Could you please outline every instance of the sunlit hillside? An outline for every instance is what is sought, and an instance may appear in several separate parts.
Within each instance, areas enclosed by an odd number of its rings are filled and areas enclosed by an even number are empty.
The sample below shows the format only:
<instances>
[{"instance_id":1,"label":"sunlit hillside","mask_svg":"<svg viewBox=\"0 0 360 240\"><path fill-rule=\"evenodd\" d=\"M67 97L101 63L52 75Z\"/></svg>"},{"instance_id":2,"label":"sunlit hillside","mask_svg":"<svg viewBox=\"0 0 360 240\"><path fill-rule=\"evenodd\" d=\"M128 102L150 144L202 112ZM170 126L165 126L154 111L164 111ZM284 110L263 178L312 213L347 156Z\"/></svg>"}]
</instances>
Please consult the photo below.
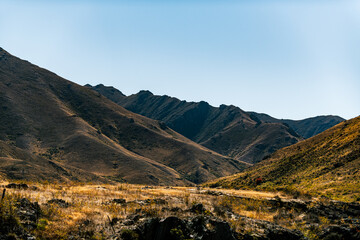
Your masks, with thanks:
<instances>
[{"instance_id":1,"label":"sunlit hillside","mask_svg":"<svg viewBox=\"0 0 360 240\"><path fill-rule=\"evenodd\" d=\"M216 181L209 185L214 187L219 186L230 188L245 188L270 191L277 190L301 194L307 194L315 196L321 196L339 200L354 201L360 201L360 116L353 119L343 122L328 130L314 137L278 151L272 155L265 161L257 165L245 172Z\"/></svg>"}]
</instances>

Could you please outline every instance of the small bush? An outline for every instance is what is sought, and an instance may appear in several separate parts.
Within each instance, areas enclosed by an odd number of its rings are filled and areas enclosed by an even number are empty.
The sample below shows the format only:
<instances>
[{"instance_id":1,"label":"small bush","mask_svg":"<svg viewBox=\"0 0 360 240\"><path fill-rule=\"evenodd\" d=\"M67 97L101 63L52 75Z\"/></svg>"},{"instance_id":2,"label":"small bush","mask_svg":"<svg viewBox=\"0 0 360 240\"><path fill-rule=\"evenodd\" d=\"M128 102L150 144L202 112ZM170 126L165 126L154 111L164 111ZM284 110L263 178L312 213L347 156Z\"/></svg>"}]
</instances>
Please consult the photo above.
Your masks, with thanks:
<instances>
[{"instance_id":1,"label":"small bush","mask_svg":"<svg viewBox=\"0 0 360 240\"><path fill-rule=\"evenodd\" d=\"M139 235L134 231L130 229L125 229L123 230L122 230L120 235L123 240L137 240L139 239Z\"/></svg>"},{"instance_id":2,"label":"small bush","mask_svg":"<svg viewBox=\"0 0 360 240\"><path fill-rule=\"evenodd\" d=\"M41 231L44 231L46 228L48 224L48 220L46 219L39 219L37 226L37 229Z\"/></svg>"},{"instance_id":3,"label":"small bush","mask_svg":"<svg viewBox=\"0 0 360 240\"><path fill-rule=\"evenodd\" d=\"M185 238L185 237L181 229L173 228L175 229L171 229L170 231L170 235L171 235L173 240L184 240Z\"/></svg>"}]
</instances>

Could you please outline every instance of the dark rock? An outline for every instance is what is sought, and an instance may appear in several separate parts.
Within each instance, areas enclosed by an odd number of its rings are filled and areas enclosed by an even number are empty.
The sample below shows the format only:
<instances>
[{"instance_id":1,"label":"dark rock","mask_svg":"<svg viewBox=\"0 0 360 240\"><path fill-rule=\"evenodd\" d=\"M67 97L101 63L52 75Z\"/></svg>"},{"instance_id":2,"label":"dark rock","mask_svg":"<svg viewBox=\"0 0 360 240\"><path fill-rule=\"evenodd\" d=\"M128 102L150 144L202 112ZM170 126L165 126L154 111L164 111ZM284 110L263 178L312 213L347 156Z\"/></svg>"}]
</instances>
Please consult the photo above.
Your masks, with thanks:
<instances>
[{"instance_id":1,"label":"dark rock","mask_svg":"<svg viewBox=\"0 0 360 240\"><path fill-rule=\"evenodd\" d=\"M176 234L182 234L184 237L184 230L187 237L190 235L185 231L187 231L185 222L182 220L176 217L169 217L161 220L157 218L153 218L146 221L144 225L139 227L137 230L139 232L139 236L140 236L139 240L159 240L178 239L173 235Z\"/></svg>"},{"instance_id":2,"label":"dark rock","mask_svg":"<svg viewBox=\"0 0 360 240\"><path fill-rule=\"evenodd\" d=\"M159 226L159 219L157 218L153 218L146 220L143 224L137 227L136 232L139 233L140 237L139 240L150 240L154 239L157 229Z\"/></svg>"},{"instance_id":3,"label":"dark rock","mask_svg":"<svg viewBox=\"0 0 360 240\"><path fill-rule=\"evenodd\" d=\"M131 229L123 229L120 234L120 239L118 238L114 238L117 240L137 240L139 239L139 235L134 231Z\"/></svg>"},{"instance_id":4,"label":"dark rock","mask_svg":"<svg viewBox=\"0 0 360 240\"><path fill-rule=\"evenodd\" d=\"M208 190L204 192L206 193L205 194L214 196L218 196L225 195L221 192Z\"/></svg>"},{"instance_id":5,"label":"dark rock","mask_svg":"<svg viewBox=\"0 0 360 240\"><path fill-rule=\"evenodd\" d=\"M126 200L124 199L114 199L110 202L112 203L119 204L125 204L126 202Z\"/></svg>"},{"instance_id":6,"label":"dark rock","mask_svg":"<svg viewBox=\"0 0 360 240\"><path fill-rule=\"evenodd\" d=\"M126 226L130 226L135 224L136 223L132 220L128 220L130 219L126 220L122 223Z\"/></svg>"},{"instance_id":7,"label":"dark rock","mask_svg":"<svg viewBox=\"0 0 360 240\"><path fill-rule=\"evenodd\" d=\"M307 221L305 222L316 223L320 223L320 219L319 219L318 215L314 214L310 212L311 213L306 214L306 215L303 220Z\"/></svg>"},{"instance_id":8,"label":"dark rock","mask_svg":"<svg viewBox=\"0 0 360 240\"><path fill-rule=\"evenodd\" d=\"M290 240L288 239L295 240L299 240L304 239L304 238L303 234L300 231L296 230L292 230L281 227L277 225L270 225L265 231L266 236L268 239L285 240Z\"/></svg>"},{"instance_id":9,"label":"dark rock","mask_svg":"<svg viewBox=\"0 0 360 240\"><path fill-rule=\"evenodd\" d=\"M16 205L17 207L17 212L19 217L21 221L26 220L33 221L31 222L36 222L39 217L41 214L41 210L39 205L37 202L31 203L28 199L24 198L22 198L22 199L18 201Z\"/></svg>"},{"instance_id":10,"label":"dark rock","mask_svg":"<svg viewBox=\"0 0 360 240\"><path fill-rule=\"evenodd\" d=\"M152 203L160 205L164 205L167 204L166 200L162 199L146 199L145 202L146 204L150 204Z\"/></svg>"},{"instance_id":11,"label":"dark rock","mask_svg":"<svg viewBox=\"0 0 360 240\"><path fill-rule=\"evenodd\" d=\"M266 221L262 220L258 220L246 217L241 217L239 220L243 222L244 226L252 226L252 230L251 237L246 233L242 233L240 239L247 239L268 240L300 240L305 239L305 238L301 232L297 230L293 230L285 228L273 223Z\"/></svg>"},{"instance_id":12,"label":"dark rock","mask_svg":"<svg viewBox=\"0 0 360 240\"><path fill-rule=\"evenodd\" d=\"M62 208L66 208L69 207L69 202L68 204L65 200L61 199L52 199L50 200L46 203L51 204L55 204Z\"/></svg>"},{"instance_id":13,"label":"dark rock","mask_svg":"<svg viewBox=\"0 0 360 240\"><path fill-rule=\"evenodd\" d=\"M190 212L198 214L203 214L206 210L203 205L204 204L198 203L200 204L194 204L189 210Z\"/></svg>"},{"instance_id":14,"label":"dark rock","mask_svg":"<svg viewBox=\"0 0 360 240\"><path fill-rule=\"evenodd\" d=\"M24 228L28 230L32 230L36 229L37 225L37 221L39 218L41 214L41 210L39 205L37 202L31 203L28 199L24 198L23 198L16 203L17 210L17 214L20 220L20 222L24 227Z\"/></svg>"},{"instance_id":15,"label":"dark rock","mask_svg":"<svg viewBox=\"0 0 360 240\"><path fill-rule=\"evenodd\" d=\"M159 225L156 231L156 233L154 237L154 240L170 239L174 238L174 233L171 232L171 230L175 229L180 230L184 235L184 231L186 231L186 226L183 220L180 219L176 217L168 217L168 218L160 220L159 223Z\"/></svg>"},{"instance_id":16,"label":"dark rock","mask_svg":"<svg viewBox=\"0 0 360 240\"><path fill-rule=\"evenodd\" d=\"M167 204L166 200L162 199L153 199L153 201L154 203L159 205L163 205Z\"/></svg>"},{"instance_id":17,"label":"dark rock","mask_svg":"<svg viewBox=\"0 0 360 240\"><path fill-rule=\"evenodd\" d=\"M17 189L21 189L26 190L30 187L26 184L21 184L11 183L5 186L6 188Z\"/></svg>"},{"instance_id":18,"label":"dark rock","mask_svg":"<svg viewBox=\"0 0 360 240\"><path fill-rule=\"evenodd\" d=\"M208 222L212 225L213 229L213 230L208 231L207 230L202 239L205 240L236 240L236 239L233 232L232 231L229 224L228 223L224 221L211 220Z\"/></svg>"},{"instance_id":19,"label":"dark rock","mask_svg":"<svg viewBox=\"0 0 360 240\"><path fill-rule=\"evenodd\" d=\"M179 207L174 207L169 210L172 212L181 212L179 213L184 212L182 211L184 210Z\"/></svg>"},{"instance_id":20,"label":"dark rock","mask_svg":"<svg viewBox=\"0 0 360 240\"><path fill-rule=\"evenodd\" d=\"M356 240L360 239L360 233L357 228L349 228L341 226L330 226L325 229L319 234L319 239L326 240L334 240L341 239L352 240Z\"/></svg>"},{"instance_id":21,"label":"dark rock","mask_svg":"<svg viewBox=\"0 0 360 240\"><path fill-rule=\"evenodd\" d=\"M30 190L34 191L38 191L39 189L39 188L35 186L32 186L31 185Z\"/></svg>"},{"instance_id":22,"label":"dark rock","mask_svg":"<svg viewBox=\"0 0 360 240\"><path fill-rule=\"evenodd\" d=\"M77 232L72 234L73 239L93 239L94 233L95 224L92 220L86 219L84 220L79 222L78 226L78 230Z\"/></svg>"},{"instance_id":23,"label":"dark rock","mask_svg":"<svg viewBox=\"0 0 360 240\"><path fill-rule=\"evenodd\" d=\"M136 228L136 231L139 236L139 240L168 240L172 239L177 240L177 239L214 240L236 240L235 234L231 229L228 223L217 219L210 219L209 217L201 216L191 218L181 219L177 217L169 217L165 219L153 218L147 220Z\"/></svg>"},{"instance_id":24,"label":"dark rock","mask_svg":"<svg viewBox=\"0 0 360 240\"><path fill-rule=\"evenodd\" d=\"M26 231L33 231L36 227L36 223L41 214L40 208L37 202L33 203L24 198L15 202L16 211L12 214L2 214L0 217L0 240L17 239L24 239L35 240L35 237ZM1 210L4 211L4 209Z\"/></svg>"},{"instance_id":25,"label":"dark rock","mask_svg":"<svg viewBox=\"0 0 360 240\"><path fill-rule=\"evenodd\" d=\"M136 222L142 217L140 215L136 214L129 216L129 219L133 220L132 221Z\"/></svg>"},{"instance_id":26,"label":"dark rock","mask_svg":"<svg viewBox=\"0 0 360 240\"><path fill-rule=\"evenodd\" d=\"M110 224L112 226L113 226L119 222L121 220L119 218L115 217L111 219Z\"/></svg>"}]
</instances>

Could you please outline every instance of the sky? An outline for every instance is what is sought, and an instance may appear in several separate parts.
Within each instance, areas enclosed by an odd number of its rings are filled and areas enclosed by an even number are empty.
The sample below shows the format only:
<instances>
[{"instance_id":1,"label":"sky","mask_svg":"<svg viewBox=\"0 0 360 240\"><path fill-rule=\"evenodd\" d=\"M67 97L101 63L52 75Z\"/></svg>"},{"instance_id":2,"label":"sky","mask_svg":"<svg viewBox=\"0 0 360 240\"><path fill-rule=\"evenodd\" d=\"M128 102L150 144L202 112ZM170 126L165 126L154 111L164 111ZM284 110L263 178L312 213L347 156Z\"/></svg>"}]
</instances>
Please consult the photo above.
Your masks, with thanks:
<instances>
[{"instance_id":1,"label":"sky","mask_svg":"<svg viewBox=\"0 0 360 240\"><path fill-rule=\"evenodd\" d=\"M347 119L359 116L360 112L360 1L306 0L237 0L153 0L112 1L108 0L54 0L50 1L34 0L0 0L0 46L10 53L49 70L67 79L82 85L87 84L113 86L127 95L134 94L142 90L148 90L157 95L167 95L190 101L206 101L215 107L221 104L234 105L246 111L266 113L276 118L299 119L320 115L338 115Z\"/></svg>"}]
</instances>

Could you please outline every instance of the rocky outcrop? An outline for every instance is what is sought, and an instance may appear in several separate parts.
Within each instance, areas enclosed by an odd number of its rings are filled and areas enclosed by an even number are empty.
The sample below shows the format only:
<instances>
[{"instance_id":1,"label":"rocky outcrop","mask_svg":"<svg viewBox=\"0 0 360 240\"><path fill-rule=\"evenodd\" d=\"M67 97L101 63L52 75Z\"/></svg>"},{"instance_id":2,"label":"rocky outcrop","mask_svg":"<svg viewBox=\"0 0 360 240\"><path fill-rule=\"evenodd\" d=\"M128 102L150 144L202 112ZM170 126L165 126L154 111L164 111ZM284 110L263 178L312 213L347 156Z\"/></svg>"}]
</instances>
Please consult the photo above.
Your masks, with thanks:
<instances>
[{"instance_id":1,"label":"rocky outcrop","mask_svg":"<svg viewBox=\"0 0 360 240\"><path fill-rule=\"evenodd\" d=\"M323 230L319 235L319 239L329 240L332 239L341 239L352 240L356 240L360 239L360 232L358 227L342 226L329 226L329 227Z\"/></svg>"},{"instance_id":2,"label":"rocky outcrop","mask_svg":"<svg viewBox=\"0 0 360 240\"><path fill-rule=\"evenodd\" d=\"M37 222L41 214L41 210L39 205L37 202L31 203L27 198L22 198L17 201L14 205L15 207L15 211L3 212L8 210L6 209L1 209L2 211L0 215L0 240L19 239L35 240L36 238L30 233L37 228ZM9 206L11 210L14 206ZM2 201L0 206L3 207Z\"/></svg>"},{"instance_id":3,"label":"rocky outcrop","mask_svg":"<svg viewBox=\"0 0 360 240\"><path fill-rule=\"evenodd\" d=\"M237 220L256 226L256 232L252 234L246 233L238 233L233 230L228 222L222 220L217 218L201 215L193 217L181 218L173 216L165 218L149 218L140 223L136 226L127 227L119 232L119 238L114 237L114 239L120 239L157 240L180 239L207 240L228 240L247 239L270 240L298 240L305 239L301 232L284 228L278 225L265 221L256 220L248 218L244 218Z\"/></svg>"},{"instance_id":4,"label":"rocky outcrop","mask_svg":"<svg viewBox=\"0 0 360 240\"><path fill-rule=\"evenodd\" d=\"M217 219L211 219L200 216L186 219L181 219L177 217L169 217L164 219L154 218L146 220L143 224L139 225L134 231L139 234L139 240L156 240L179 239L192 239L215 240L225 240L223 239L235 240L236 235L231 229L228 223Z\"/></svg>"}]
</instances>

